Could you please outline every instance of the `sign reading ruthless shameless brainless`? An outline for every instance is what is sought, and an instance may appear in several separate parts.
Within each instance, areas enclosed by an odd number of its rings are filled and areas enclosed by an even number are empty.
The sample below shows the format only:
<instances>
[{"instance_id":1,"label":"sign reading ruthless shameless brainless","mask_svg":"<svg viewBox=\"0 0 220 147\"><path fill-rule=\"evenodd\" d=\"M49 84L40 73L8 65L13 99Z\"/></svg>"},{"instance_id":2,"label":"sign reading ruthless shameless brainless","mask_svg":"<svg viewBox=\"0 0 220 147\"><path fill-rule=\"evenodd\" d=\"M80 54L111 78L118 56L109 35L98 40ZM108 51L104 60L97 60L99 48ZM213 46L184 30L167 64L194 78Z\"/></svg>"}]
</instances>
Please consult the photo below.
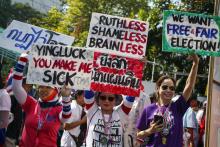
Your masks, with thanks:
<instances>
[{"instance_id":1,"label":"sign reading ruthless shameless brainless","mask_svg":"<svg viewBox=\"0 0 220 147\"><path fill-rule=\"evenodd\" d=\"M182 12L174 11L164 11L163 22L163 51L176 52L180 52L185 53L194 52L201 55L216 56L220 56L220 52L219 50L220 46L219 41L219 34L220 18L216 16L211 16L199 14Z\"/></svg>"},{"instance_id":2,"label":"sign reading ruthless shameless brainless","mask_svg":"<svg viewBox=\"0 0 220 147\"><path fill-rule=\"evenodd\" d=\"M9 26L7 28L0 36L0 47L2 47L6 49L21 53L24 52L26 52L31 49L32 45L37 43L44 44L52 44L67 45L71 46L74 41L74 37L65 35L42 28L32 25L25 23L19 21L13 20Z\"/></svg>"},{"instance_id":3,"label":"sign reading ruthless shameless brainless","mask_svg":"<svg viewBox=\"0 0 220 147\"><path fill-rule=\"evenodd\" d=\"M141 82L142 80L144 63L136 59L119 56L108 54L98 52L94 52L94 60L92 74L92 78L91 89L96 91L107 92L117 94L122 94L132 96L139 96L140 91L141 87Z\"/></svg>"},{"instance_id":4,"label":"sign reading ruthless shameless brainless","mask_svg":"<svg viewBox=\"0 0 220 147\"><path fill-rule=\"evenodd\" d=\"M91 81L91 72L93 65L93 55L94 55L93 51L88 50L83 48L78 48L65 46L53 45L34 45L30 53L31 57L29 64L27 78L28 83L32 84L36 84L48 86L63 87L61 86L66 85L74 89L85 89L89 90Z\"/></svg>"},{"instance_id":5,"label":"sign reading ruthless shameless brainless","mask_svg":"<svg viewBox=\"0 0 220 147\"><path fill-rule=\"evenodd\" d=\"M118 54L121 55L125 55L128 57L143 58L141 57L145 56L147 40L148 36L148 28L149 26L147 22L131 19L113 16L104 14L96 13L92 13L92 17L91 19L89 33L86 46L89 48L102 49L106 49L110 53Z\"/></svg>"}]
</instances>

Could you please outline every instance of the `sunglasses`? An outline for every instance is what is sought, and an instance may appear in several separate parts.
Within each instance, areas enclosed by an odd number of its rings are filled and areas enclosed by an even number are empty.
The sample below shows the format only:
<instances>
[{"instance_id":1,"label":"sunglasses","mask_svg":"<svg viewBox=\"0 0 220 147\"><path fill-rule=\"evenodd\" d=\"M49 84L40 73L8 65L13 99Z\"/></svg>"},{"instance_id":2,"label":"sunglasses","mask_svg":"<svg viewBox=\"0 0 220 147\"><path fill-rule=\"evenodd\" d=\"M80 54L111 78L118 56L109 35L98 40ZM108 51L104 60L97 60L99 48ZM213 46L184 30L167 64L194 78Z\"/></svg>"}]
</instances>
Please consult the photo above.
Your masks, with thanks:
<instances>
[{"instance_id":1,"label":"sunglasses","mask_svg":"<svg viewBox=\"0 0 220 147\"><path fill-rule=\"evenodd\" d=\"M114 101L115 97L109 96L110 97L106 96L99 96L100 100L105 101L107 100L111 102Z\"/></svg>"},{"instance_id":2,"label":"sunglasses","mask_svg":"<svg viewBox=\"0 0 220 147\"><path fill-rule=\"evenodd\" d=\"M162 85L162 87L161 85L162 90L167 90L168 88L172 91L175 91L175 87L173 86Z\"/></svg>"}]
</instances>

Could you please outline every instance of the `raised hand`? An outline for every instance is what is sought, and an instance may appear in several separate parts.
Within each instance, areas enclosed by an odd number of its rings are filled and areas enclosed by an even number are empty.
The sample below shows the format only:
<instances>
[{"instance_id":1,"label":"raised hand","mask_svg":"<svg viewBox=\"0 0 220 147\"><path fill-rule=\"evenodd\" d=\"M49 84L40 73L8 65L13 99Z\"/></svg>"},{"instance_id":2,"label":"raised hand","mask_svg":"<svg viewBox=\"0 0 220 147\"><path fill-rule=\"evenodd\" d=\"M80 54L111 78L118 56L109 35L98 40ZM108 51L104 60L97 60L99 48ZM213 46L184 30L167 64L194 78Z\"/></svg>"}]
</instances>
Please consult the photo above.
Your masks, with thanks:
<instances>
[{"instance_id":1,"label":"raised hand","mask_svg":"<svg viewBox=\"0 0 220 147\"><path fill-rule=\"evenodd\" d=\"M64 97L69 97L71 94L71 89L69 87L68 89L66 85L64 85L61 89L61 96Z\"/></svg>"},{"instance_id":2,"label":"raised hand","mask_svg":"<svg viewBox=\"0 0 220 147\"><path fill-rule=\"evenodd\" d=\"M194 54L190 55L186 58L189 60L192 60L194 64L198 64L199 63L199 59L198 55Z\"/></svg>"}]
</instances>

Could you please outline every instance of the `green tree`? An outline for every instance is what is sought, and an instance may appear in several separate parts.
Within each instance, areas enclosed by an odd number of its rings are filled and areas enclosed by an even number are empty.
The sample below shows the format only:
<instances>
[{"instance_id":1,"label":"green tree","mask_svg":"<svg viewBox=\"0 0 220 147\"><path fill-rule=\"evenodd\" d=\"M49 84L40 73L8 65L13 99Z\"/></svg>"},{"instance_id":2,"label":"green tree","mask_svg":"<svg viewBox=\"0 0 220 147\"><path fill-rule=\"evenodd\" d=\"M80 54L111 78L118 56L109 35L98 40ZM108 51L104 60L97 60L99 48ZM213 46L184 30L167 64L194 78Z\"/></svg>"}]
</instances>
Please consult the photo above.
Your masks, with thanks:
<instances>
[{"instance_id":1,"label":"green tree","mask_svg":"<svg viewBox=\"0 0 220 147\"><path fill-rule=\"evenodd\" d=\"M41 19L37 22L35 19L35 24L45 27L49 29L58 31L58 32L67 34L75 37L76 39L74 45L77 46L85 46L86 41L88 33L91 16L92 12L95 12L107 14L120 16L124 17L128 17L135 18L135 14L136 14L141 10L145 10L145 11L149 10L147 0L93 0L68 0L64 1L64 3L65 8L66 6L66 11L59 12L56 10L52 9L44 19ZM50 27L55 23L51 23L55 20L51 18L55 18L56 22L58 22L53 25L57 27ZM44 24L42 24L43 21Z\"/></svg>"},{"instance_id":2,"label":"green tree","mask_svg":"<svg viewBox=\"0 0 220 147\"><path fill-rule=\"evenodd\" d=\"M30 7L30 6L19 3L11 4L11 0L1 0L0 5L0 27L5 28L7 27L12 20L16 20L24 22L28 22L33 18L40 18L44 16L44 15Z\"/></svg>"},{"instance_id":3,"label":"green tree","mask_svg":"<svg viewBox=\"0 0 220 147\"><path fill-rule=\"evenodd\" d=\"M31 19L38 19L44 16L44 15L37 11L33 9L29 6L28 5L24 5L20 3L11 4L11 0L1 0L0 3L0 27L5 28L10 24L12 20L17 20L23 22L31 23ZM0 48L0 56L3 57L2 62L4 66L3 65L3 69L2 73L4 78L6 77L10 68L14 66L17 54L14 53L10 51L5 50L2 48ZM6 65L8 66L5 66Z\"/></svg>"}]
</instances>

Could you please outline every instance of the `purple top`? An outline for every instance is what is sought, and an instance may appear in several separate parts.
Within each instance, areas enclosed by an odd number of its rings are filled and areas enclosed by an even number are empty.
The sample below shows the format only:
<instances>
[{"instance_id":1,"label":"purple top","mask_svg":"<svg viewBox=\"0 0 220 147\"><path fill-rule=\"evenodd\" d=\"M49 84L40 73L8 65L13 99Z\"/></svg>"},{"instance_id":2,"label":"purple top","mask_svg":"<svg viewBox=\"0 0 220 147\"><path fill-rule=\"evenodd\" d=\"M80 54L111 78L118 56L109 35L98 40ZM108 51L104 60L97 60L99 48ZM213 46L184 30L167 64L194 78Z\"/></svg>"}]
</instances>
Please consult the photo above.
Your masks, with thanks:
<instances>
[{"instance_id":1,"label":"purple top","mask_svg":"<svg viewBox=\"0 0 220 147\"><path fill-rule=\"evenodd\" d=\"M149 140L147 145L145 146L148 147L182 147L183 139L183 119L182 119L184 114L188 108L189 107L182 95L175 101L172 101L172 102L169 109L168 106L170 105L160 107L155 103L152 104L147 106L143 111L139 120L137 124L137 128L140 130L144 130L148 128L149 128L151 120L152 121L153 121L154 115L160 111L162 112L162 114L167 110L165 109L169 110L168 112L170 121L171 123L171 128L168 135L166 137L166 144L162 144L162 138L161 133L156 133L149 136Z\"/></svg>"}]
</instances>

